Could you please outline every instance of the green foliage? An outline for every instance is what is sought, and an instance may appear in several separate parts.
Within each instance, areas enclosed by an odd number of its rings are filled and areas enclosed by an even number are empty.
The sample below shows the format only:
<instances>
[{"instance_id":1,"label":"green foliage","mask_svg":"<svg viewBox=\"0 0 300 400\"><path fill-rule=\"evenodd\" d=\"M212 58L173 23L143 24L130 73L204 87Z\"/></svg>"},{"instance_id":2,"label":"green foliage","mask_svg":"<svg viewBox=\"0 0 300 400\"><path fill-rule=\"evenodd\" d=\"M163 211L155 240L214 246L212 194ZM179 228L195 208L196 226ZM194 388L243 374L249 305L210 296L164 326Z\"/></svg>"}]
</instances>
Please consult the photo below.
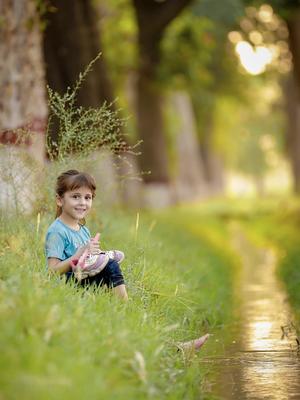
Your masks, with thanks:
<instances>
[{"instance_id":1,"label":"green foliage","mask_svg":"<svg viewBox=\"0 0 300 400\"><path fill-rule=\"evenodd\" d=\"M227 166L236 171L239 171L251 177L262 177L267 172L277 167L278 163L284 157L284 139L281 132L284 128L284 117L280 102L280 88L272 80L262 85L259 79L255 78L249 85L248 102L242 103L231 97L222 97L218 100L215 124L215 139L214 146L222 156Z\"/></svg>"},{"instance_id":2,"label":"green foliage","mask_svg":"<svg viewBox=\"0 0 300 400\"><path fill-rule=\"evenodd\" d=\"M162 64L160 70L160 78L168 83L169 87L183 88L188 91L191 97L198 135L200 143L211 143L210 151L216 151L222 154L215 145L216 122L219 101L225 96L229 98L237 98L244 103L247 103L249 80L248 76L240 74L235 56L231 48L228 44L227 33L237 25L237 18L243 14L243 9L239 1L230 1L214 7L206 2L196 2L171 24L167 30L162 42ZM223 136L230 136L230 132L223 130Z\"/></svg>"},{"instance_id":3,"label":"green foliage","mask_svg":"<svg viewBox=\"0 0 300 400\"><path fill-rule=\"evenodd\" d=\"M126 159L128 154L138 154L135 150L139 143L130 147L125 140L126 136L123 131L126 120L119 117L119 110L114 111L111 104L104 103L98 108L86 108L76 105L76 97L84 80L101 54L98 54L96 58L91 61L83 72L79 76L73 88L68 88L67 92L61 95L48 87L49 101L48 100L49 110L48 126L46 134L46 146L47 154L51 162L51 166L36 161L28 151L27 147L35 138L29 127L25 129L19 129L13 132L16 138L16 147L3 146L3 156L0 163L0 180L6 185L4 189L7 211L18 214L27 213L33 210L46 211L53 210L54 202L54 192L55 180L59 174L68 169L86 170L99 175L107 172L98 170L103 160L110 158L109 162L117 161L114 163L116 180L132 177L130 162ZM123 176L121 170L122 163L126 163L128 174ZM57 135L52 134L54 118L58 125ZM108 183L106 191L111 190Z\"/></svg>"},{"instance_id":4,"label":"green foliage","mask_svg":"<svg viewBox=\"0 0 300 400\"><path fill-rule=\"evenodd\" d=\"M229 42L227 36L231 30L240 30L239 25L242 19L248 18L244 2L240 0L228 0L221 2L204 0L194 2L169 24L163 35L160 46L161 59L157 71L157 78L162 90L169 89L172 96L172 90L185 90L191 95L198 136L201 143L210 143L210 151L218 153L228 167L241 171L252 177L265 173L272 166L269 162L270 152L261 147L262 137L271 135L278 154L282 154L282 142L279 138L284 128L282 112L275 103L276 113L273 111L271 102L264 97L262 102L258 101L257 91L263 91L263 86L277 85L278 74L271 70L273 83L270 85L270 77L253 77L241 70L233 47ZM109 3L99 0L103 11L103 27L104 47L110 63L112 74L124 108L131 109L124 94L124 88L127 78L130 83L137 70L137 29L131 3L127 0L115 0ZM172 160L177 158L172 149L174 138L174 115L170 119L165 112L167 122L168 148ZM257 20L257 29L270 40L270 34L277 38L277 33L273 33ZM131 121L131 131L137 130L133 121ZM244 32L246 41L249 32ZM272 118L267 117L267 113L272 114ZM120 36L123 40L119 41Z\"/></svg>"},{"instance_id":5,"label":"green foliage","mask_svg":"<svg viewBox=\"0 0 300 400\"><path fill-rule=\"evenodd\" d=\"M117 90L123 89L127 75L127 74L136 69L137 55L137 29L133 7L130 0L113 0L109 1L103 0L96 0L102 10L101 14L102 18L101 21L103 45L105 50L105 56L110 67L110 75L114 83Z\"/></svg>"},{"instance_id":6,"label":"green foliage","mask_svg":"<svg viewBox=\"0 0 300 400\"><path fill-rule=\"evenodd\" d=\"M299 240L296 246L289 246L286 251L286 254L281 261L280 268L280 274L287 287L290 299L297 313L298 321L300 321L300 315L299 311L300 303L299 287L300 283L300 259Z\"/></svg>"},{"instance_id":7,"label":"green foliage","mask_svg":"<svg viewBox=\"0 0 300 400\"><path fill-rule=\"evenodd\" d=\"M298 330L300 333L300 294L299 290L300 280L300 257L299 222L299 205L289 210L287 208L278 213L277 218L270 223L270 221L268 221L269 228L268 233L269 240L273 242L278 250L279 258L279 274L285 285L298 322Z\"/></svg>"},{"instance_id":8,"label":"green foliage","mask_svg":"<svg viewBox=\"0 0 300 400\"><path fill-rule=\"evenodd\" d=\"M142 214L137 225L135 215L116 212L110 215L105 212L99 220L99 209L91 215L91 230L97 232L102 225L103 235L103 248L122 248L126 254L123 270L129 289L130 301L125 305L105 291L85 291L64 283L61 279L46 274L41 240L52 217L42 213L41 223L23 218L1 221L0 240L1 245L0 316L1 326L0 341L3 345L0 366L1 393L4 397L28 399L76 399L89 398L122 399L126 398L143 399L151 397L171 399L196 399L204 397L207 368L196 356L188 356L176 351L175 342L194 338L207 331L218 333L226 320L230 318L231 300L230 295L234 258L220 246L224 243L223 234L214 234L217 224L209 220L198 222L195 214L186 215L176 210L166 214ZM212 338L201 352L201 357L214 353L217 344ZM174 215L179 218L174 225Z\"/></svg>"},{"instance_id":9,"label":"green foliage","mask_svg":"<svg viewBox=\"0 0 300 400\"><path fill-rule=\"evenodd\" d=\"M138 50L137 43L137 29L133 6L130 0L113 0L109 1L103 0L95 0L99 6L101 18L101 40L103 49L109 70L109 76L112 82L119 106L123 109L129 117L126 126L128 134L134 141L137 136L134 114L135 110L132 103L132 94L135 76L137 68L137 54Z\"/></svg>"},{"instance_id":10,"label":"green foliage","mask_svg":"<svg viewBox=\"0 0 300 400\"><path fill-rule=\"evenodd\" d=\"M241 0L226 0L221 3L217 0L202 0L194 2L193 6L193 10L196 15L208 18L213 21L217 23L221 27L227 31L228 27L234 26L239 19L243 16L244 12L244 2Z\"/></svg>"},{"instance_id":11,"label":"green foliage","mask_svg":"<svg viewBox=\"0 0 300 400\"><path fill-rule=\"evenodd\" d=\"M124 125L124 120L120 119L118 115L118 111L113 111L110 106L105 103L99 108L85 108L81 106L77 107L75 103L77 93L87 75L91 70L93 65L99 58L102 54L98 54L96 58L89 63L84 72L79 74L79 77L73 88L69 88L65 94L61 95L48 87L50 113L49 118L47 141L47 149L51 159L57 159L60 161L67 159L72 155L77 154L84 158L97 149L106 147L114 153L126 150L126 143L121 134L121 129ZM55 116L59 122L59 129L56 142L49 133L51 127L51 120Z\"/></svg>"},{"instance_id":12,"label":"green foliage","mask_svg":"<svg viewBox=\"0 0 300 400\"><path fill-rule=\"evenodd\" d=\"M233 57L227 45L227 33L236 26L238 18L244 13L239 0L231 0L218 5L200 1L194 3L178 18L168 27L162 42L162 75L170 84L178 82L189 90L193 98L202 98L203 106L215 101L218 94L228 91L234 95L239 95L242 91L243 86L241 85L236 63L233 62Z\"/></svg>"},{"instance_id":13,"label":"green foliage","mask_svg":"<svg viewBox=\"0 0 300 400\"><path fill-rule=\"evenodd\" d=\"M213 49L217 46L213 36L213 32L214 26L210 20L203 18L199 18L186 10L180 18L176 18L167 29L161 44L162 61L159 67L158 76L161 82L167 86L171 86L189 88L196 84L201 87L209 85L213 77L209 68L212 59Z\"/></svg>"}]
</instances>

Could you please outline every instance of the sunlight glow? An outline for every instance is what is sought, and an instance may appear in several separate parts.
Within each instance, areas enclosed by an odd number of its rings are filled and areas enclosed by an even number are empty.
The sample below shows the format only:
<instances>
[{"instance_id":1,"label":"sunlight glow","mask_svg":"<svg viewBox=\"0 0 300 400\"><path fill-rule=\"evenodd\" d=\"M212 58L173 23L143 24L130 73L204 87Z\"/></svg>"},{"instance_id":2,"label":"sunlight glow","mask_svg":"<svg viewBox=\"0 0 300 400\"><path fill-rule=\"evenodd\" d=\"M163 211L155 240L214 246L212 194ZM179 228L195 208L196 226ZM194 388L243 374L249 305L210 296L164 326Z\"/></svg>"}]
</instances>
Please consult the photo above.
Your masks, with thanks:
<instances>
[{"instance_id":1,"label":"sunlight glow","mask_svg":"<svg viewBox=\"0 0 300 400\"><path fill-rule=\"evenodd\" d=\"M232 31L228 33L228 40L234 45L235 51L238 55L241 65L249 74L256 75L260 74L266 71L267 66L270 65L279 72L284 74L289 72L293 68L292 59L287 39L289 34L286 24L279 16L275 14L273 8L268 4L262 4L259 8L251 7L246 7L246 15L241 19L239 23L242 31Z\"/></svg>"},{"instance_id":2,"label":"sunlight glow","mask_svg":"<svg viewBox=\"0 0 300 400\"><path fill-rule=\"evenodd\" d=\"M279 156L275 154L276 159L269 159L266 161L276 164L271 166L272 169L264 175L263 179L265 192L271 194L279 194L290 193L292 186L292 182L288 162L277 157ZM225 179L225 186L226 194L231 198L250 198L256 196L258 192L254 180L249 177L234 171L227 171Z\"/></svg>"},{"instance_id":3,"label":"sunlight glow","mask_svg":"<svg viewBox=\"0 0 300 400\"><path fill-rule=\"evenodd\" d=\"M242 65L250 74L257 75L265 71L267 65L271 63L273 58L272 52L267 47L261 46L257 46L255 49L248 41L241 41L236 44L235 49L240 59Z\"/></svg>"},{"instance_id":4,"label":"sunlight glow","mask_svg":"<svg viewBox=\"0 0 300 400\"><path fill-rule=\"evenodd\" d=\"M235 44L243 40L241 33L237 31L230 31L228 35L228 39L229 39L231 43Z\"/></svg>"},{"instance_id":5,"label":"sunlight glow","mask_svg":"<svg viewBox=\"0 0 300 400\"><path fill-rule=\"evenodd\" d=\"M249 324L249 329L251 329L251 337L252 339L250 343L251 349L256 350L261 349L265 350L272 349L272 343L273 342L269 343L270 334L273 324L274 323L270 320L265 320L261 321L256 321L251 324Z\"/></svg>"},{"instance_id":6,"label":"sunlight glow","mask_svg":"<svg viewBox=\"0 0 300 400\"><path fill-rule=\"evenodd\" d=\"M259 31L255 30L254 30L249 33L249 38L252 43L256 45L258 45L262 44L263 40L263 36L262 35Z\"/></svg>"},{"instance_id":7,"label":"sunlight glow","mask_svg":"<svg viewBox=\"0 0 300 400\"><path fill-rule=\"evenodd\" d=\"M273 15L273 10L271 6L267 4L263 4L260 8L258 14L259 19L263 22L268 23L272 21Z\"/></svg>"}]
</instances>

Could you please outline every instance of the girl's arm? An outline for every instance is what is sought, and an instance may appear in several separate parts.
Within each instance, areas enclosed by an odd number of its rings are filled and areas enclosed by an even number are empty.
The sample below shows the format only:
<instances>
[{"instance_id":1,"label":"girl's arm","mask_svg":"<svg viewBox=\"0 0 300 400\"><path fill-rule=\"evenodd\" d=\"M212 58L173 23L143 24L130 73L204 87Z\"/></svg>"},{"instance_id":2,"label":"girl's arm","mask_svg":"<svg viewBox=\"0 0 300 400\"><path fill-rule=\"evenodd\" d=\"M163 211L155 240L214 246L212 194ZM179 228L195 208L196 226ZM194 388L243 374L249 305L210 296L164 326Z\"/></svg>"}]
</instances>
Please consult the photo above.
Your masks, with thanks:
<instances>
[{"instance_id":1,"label":"girl's arm","mask_svg":"<svg viewBox=\"0 0 300 400\"><path fill-rule=\"evenodd\" d=\"M52 257L49 257L47 262L49 270L61 274L68 272L71 270L71 262L74 260L78 260L85 250L88 250L89 253L94 254L99 250L99 243L98 238L92 238L89 243L79 248L78 249L74 255L67 259L62 261L60 259Z\"/></svg>"},{"instance_id":2,"label":"girl's arm","mask_svg":"<svg viewBox=\"0 0 300 400\"><path fill-rule=\"evenodd\" d=\"M54 258L52 257L48 258L48 267L50 271L60 273L58 274L62 274L70 271L71 269L71 261L76 258L73 256L63 261L59 260L61 259Z\"/></svg>"}]
</instances>

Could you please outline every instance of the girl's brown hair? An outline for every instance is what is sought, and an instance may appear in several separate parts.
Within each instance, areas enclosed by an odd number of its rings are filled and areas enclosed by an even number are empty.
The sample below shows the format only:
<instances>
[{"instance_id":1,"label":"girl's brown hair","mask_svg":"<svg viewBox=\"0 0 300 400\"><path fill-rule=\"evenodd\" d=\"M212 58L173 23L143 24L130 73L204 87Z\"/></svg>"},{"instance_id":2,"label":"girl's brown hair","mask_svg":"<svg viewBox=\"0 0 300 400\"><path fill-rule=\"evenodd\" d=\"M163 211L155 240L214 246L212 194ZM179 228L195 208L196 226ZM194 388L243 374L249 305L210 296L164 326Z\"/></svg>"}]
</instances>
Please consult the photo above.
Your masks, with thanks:
<instances>
[{"instance_id":1,"label":"girl's brown hair","mask_svg":"<svg viewBox=\"0 0 300 400\"><path fill-rule=\"evenodd\" d=\"M76 170L69 170L58 176L56 184L56 193L59 197L63 197L65 192L74 190L82 187L86 187L90 189L92 193L93 198L95 197L96 187L95 179L90 175L88 173L80 172ZM62 208L57 205L56 214L56 218L60 216L62 212ZM83 219L82 223L84 224L85 222Z\"/></svg>"}]
</instances>

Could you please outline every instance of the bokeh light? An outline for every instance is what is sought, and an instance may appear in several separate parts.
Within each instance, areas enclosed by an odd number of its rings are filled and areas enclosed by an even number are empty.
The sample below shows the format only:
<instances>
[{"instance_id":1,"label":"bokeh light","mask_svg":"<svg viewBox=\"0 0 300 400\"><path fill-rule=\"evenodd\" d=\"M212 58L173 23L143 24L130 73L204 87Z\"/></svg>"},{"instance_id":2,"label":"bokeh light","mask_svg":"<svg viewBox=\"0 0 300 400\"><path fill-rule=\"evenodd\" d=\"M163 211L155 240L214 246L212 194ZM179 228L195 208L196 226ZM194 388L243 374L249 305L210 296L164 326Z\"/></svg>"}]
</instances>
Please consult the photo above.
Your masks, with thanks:
<instances>
[{"instance_id":1,"label":"bokeh light","mask_svg":"<svg viewBox=\"0 0 300 400\"><path fill-rule=\"evenodd\" d=\"M251 74L256 75L261 73L265 71L267 65L271 63L273 58L272 53L267 47L261 46L257 46L255 49L248 41L242 41L236 44L235 50L239 57L241 63L244 68Z\"/></svg>"},{"instance_id":2,"label":"bokeh light","mask_svg":"<svg viewBox=\"0 0 300 400\"><path fill-rule=\"evenodd\" d=\"M254 7L246 7L246 16L242 18L240 22L241 31L231 31L228 35L228 39L234 46L235 51L239 58L240 63L246 72L253 75L258 75L266 71L267 67L270 66L282 74L288 73L292 68L292 58L287 40L288 38L288 30L284 22L279 16L275 14L273 9L269 4L264 4L257 9Z\"/></svg>"}]
</instances>

